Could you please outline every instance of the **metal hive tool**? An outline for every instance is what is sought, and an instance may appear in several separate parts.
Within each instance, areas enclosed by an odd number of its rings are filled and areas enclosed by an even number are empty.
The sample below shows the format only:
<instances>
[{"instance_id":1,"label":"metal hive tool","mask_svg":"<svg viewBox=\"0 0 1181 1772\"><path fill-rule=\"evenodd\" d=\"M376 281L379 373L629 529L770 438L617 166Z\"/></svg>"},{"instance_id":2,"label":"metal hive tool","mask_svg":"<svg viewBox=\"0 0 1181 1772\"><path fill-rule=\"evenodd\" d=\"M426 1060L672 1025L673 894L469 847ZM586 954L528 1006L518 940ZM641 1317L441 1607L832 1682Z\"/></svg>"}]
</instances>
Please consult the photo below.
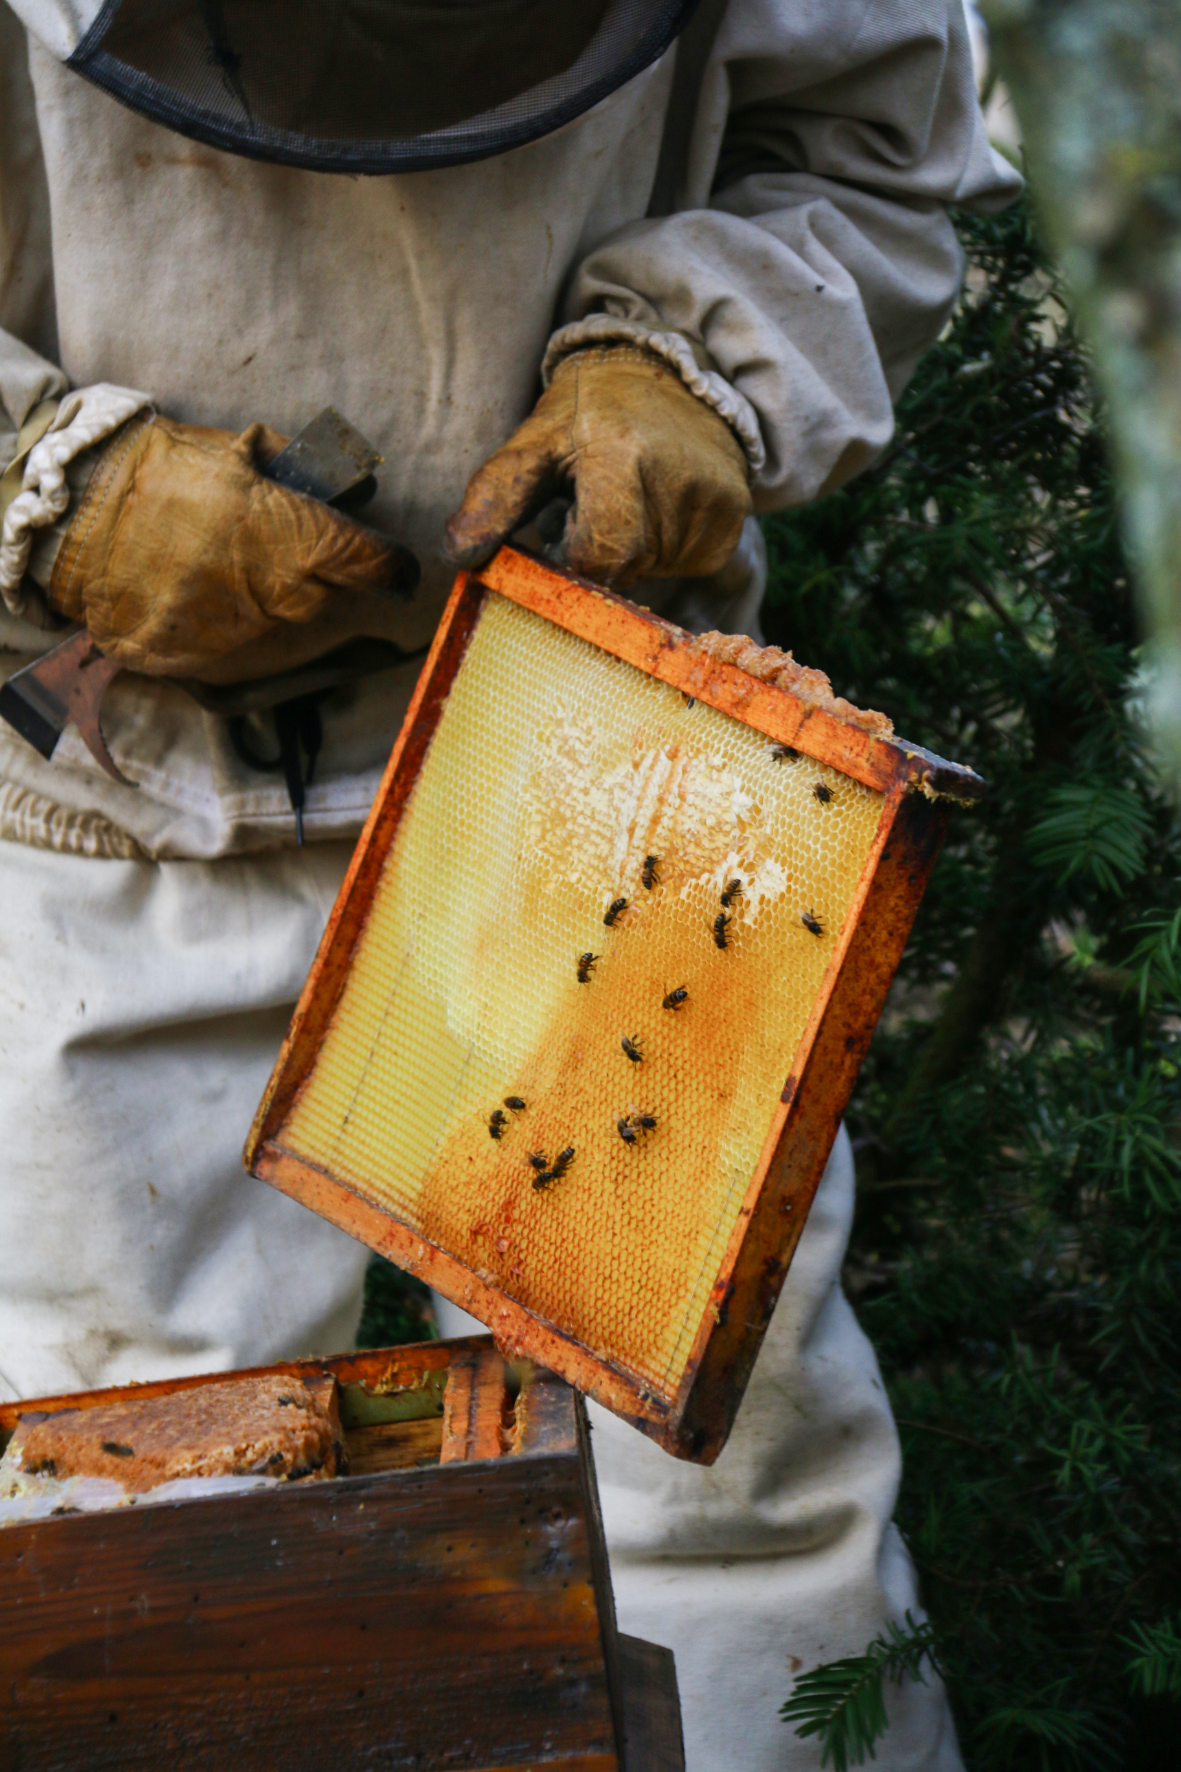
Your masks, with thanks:
<instances>
[{"instance_id":1,"label":"metal hive tool","mask_svg":"<svg viewBox=\"0 0 1181 1772\"><path fill-rule=\"evenodd\" d=\"M460 579L252 1136L250 1166L486 1319L505 1346L528 1352L686 1457L713 1459L724 1441L941 838L949 799L976 797L979 778L901 742L873 735L715 658L681 631L620 599L505 549L481 576Z\"/></svg>"}]
</instances>

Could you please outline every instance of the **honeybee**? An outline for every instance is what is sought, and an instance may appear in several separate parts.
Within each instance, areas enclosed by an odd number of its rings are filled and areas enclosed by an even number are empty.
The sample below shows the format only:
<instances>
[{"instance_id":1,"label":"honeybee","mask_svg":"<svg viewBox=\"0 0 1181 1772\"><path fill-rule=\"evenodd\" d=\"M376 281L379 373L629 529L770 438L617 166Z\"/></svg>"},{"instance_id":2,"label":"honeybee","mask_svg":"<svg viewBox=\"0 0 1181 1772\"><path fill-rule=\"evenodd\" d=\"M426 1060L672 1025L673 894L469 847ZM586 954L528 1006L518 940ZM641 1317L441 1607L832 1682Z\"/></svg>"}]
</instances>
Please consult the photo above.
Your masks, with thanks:
<instances>
[{"instance_id":1,"label":"honeybee","mask_svg":"<svg viewBox=\"0 0 1181 1772\"><path fill-rule=\"evenodd\" d=\"M829 804L833 798L833 790L822 782L817 782L812 789L814 797L822 804Z\"/></svg>"},{"instance_id":2,"label":"honeybee","mask_svg":"<svg viewBox=\"0 0 1181 1772\"><path fill-rule=\"evenodd\" d=\"M565 1147L556 1157L552 1166L552 1174L554 1179L558 1179L566 1173L576 1154L574 1147Z\"/></svg>"},{"instance_id":3,"label":"honeybee","mask_svg":"<svg viewBox=\"0 0 1181 1772\"><path fill-rule=\"evenodd\" d=\"M627 897L618 897L610 906L603 919L604 926L613 928L618 918L628 905Z\"/></svg>"},{"instance_id":4,"label":"honeybee","mask_svg":"<svg viewBox=\"0 0 1181 1772\"><path fill-rule=\"evenodd\" d=\"M542 1191L548 1187L555 1178L553 1170L544 1170L534 1175L532 1182L533 1190Z\"/></svg>"},{"instance_id":5,"label":"honeybee","mask_svg":"<svg viewBox=\"0 0 1181 1772\"><path fill-rule=\"evenodd\" d=\"M668 992L662 1000L662 1007L667 1010L677 1011L684 1003L688 997L687 987L682 986Z\"/></svg>"},{"instance_id":6,"label":"honeybee","mask_svg":"<svg viewBox=\"0 0 1181 1772\"><path fill-rule=\"evenodd\" d=\"M646 1131L650 1131L656 1128L657 1122L656 1117L648 1113L637 1113L634 1117L637 1126Z\"/></svg>"},{"instance_id":7,"label":"honeybee","mask_svg":"<svg viewBox=\"0 0 1181 1772\"><path fill-rule=\"evenodd\" d=\"M527 1105L523 1098L511 1094L509 1097L504 1098L504 1106L515 1113L519 1113L525 1111Z\"/></svg>"},{"instance_id":8,"label":"honeybee","mask_svg":"<svg viewBox=\"0 0 1181 1772\"><path fill-rule=\"evenodd\" d=\"M727 948L727 930L732 920L725 912L719 912L713 923L713 938L716 945L721 951Z\"/></svg>"},{"instance_id":9,"label":"honeybee","mask_svg":"<svg viewBox=\"0 0 1181 1772\"><path fill-rule=\"evenodd\" d=\"M804 927L815 936L822 936L824 932L823 924L814 911L809 910L801 912L801 921Z\"/></svg>"},{"instance_id":10,"label":"honeybee","mask_svg":"<svg viewBox=\"0 0 1181 1772\"><path fill-rule=\"evenodd\" d=\"M498 1108L491 1113L488 1123L488 1129L491 1136L494 1140L499 1140L503 1137L507 1122L507 1117L503 1111Z\"/></svg>"},{"instance_id":11,"label":"honeybee","mask_svg":"<svg viewBox=\"0 0 1181 1772\"><path fill-rule=\"evenodd\" d=\"M650 891L659 883L658 869L659 857L649 854L645 859L642 871L642 882L645 888Z\"/></svg>"},{"instance_id":12,"label":"honeybee","mask_svg":"<svg viewBox=\"0 0 1181 1772\"><path fill-rule=\"evenodd\" d=\"M799 754L793 747L777 741L767 745L767 752L773 760L780 762L796 758Z\"/></svg>"},{"instance_id":13,"label":"honeybee","mask_svg":"<svg viewBox=\"0 0 1181 1772\"><path fill-rule=\"evenodd\" d=\"M735 877L728 882L722 891L720 901L723 908L729 908L733 901L742 896L743 884L741 878Z\"/></svg>"},{"instance_id":14,"label":"honeybee","mask_svg":"<svg viewBox=\"0 0 1181 1772\"><path fill-rule=\"evenodd\" d=\"M536 1171L544 1171L548 1166L548 1160L544 1154L539 1152L528 1153L527 1160L531 1167Z\"/></svg>"},{"instance_id":15,"label":"honeybee","mask_svg":"<svg viewBox=\"0 0 1181 1772\"><path fill-rule=\"evenodd\" d=\"M619 1135L624 1142L629 1145L635 1144L638 1139L638 1133L629 1116L624 1116L617 1120L617 1128Z\"/></svg>"},{"instance_id":16,"label":"honeybee","mask_svg":"<svg viewBox=\"0 0 1181 1772\"><path fill-rule=\"evenodd\" d=\"M640 1036L626 1036L621 1039L622 1050L631 1062L637 1063L643 1059Z\"/></svg>"},{"instance_id":17,"label":"honeybee","mask_svg":"<svg viewBox=\"0 0 1181 1772\"><path fill-rule=\"evenodd\" d=\"M580 955L577 964L577 972L578 982L585 984L589 982L591 974L595 969L599 956L589 951Z\"/></svg>"}]
</instances>

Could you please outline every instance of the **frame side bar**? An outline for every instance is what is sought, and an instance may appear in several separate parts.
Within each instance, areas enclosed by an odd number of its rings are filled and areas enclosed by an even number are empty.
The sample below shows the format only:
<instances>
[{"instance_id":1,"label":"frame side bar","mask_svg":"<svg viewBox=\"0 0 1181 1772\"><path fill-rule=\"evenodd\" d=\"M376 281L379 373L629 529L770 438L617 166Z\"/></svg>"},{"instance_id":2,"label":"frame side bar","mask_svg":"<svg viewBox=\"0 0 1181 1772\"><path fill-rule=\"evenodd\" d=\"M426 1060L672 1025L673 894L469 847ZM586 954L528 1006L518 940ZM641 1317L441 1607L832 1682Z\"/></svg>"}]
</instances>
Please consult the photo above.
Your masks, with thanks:
<instances>
[{"instance_id":1,"label":"frame side bar","mask_svg":"<svg viewBox=\"0 0 1181 1772\"><path fill-rule=\"evenodd\" d=\"M482 585L468 574L461 574L452 592L393 749L380 786L327 925L244 1149L244 1163L252 1172L260 1146L276 1134L311 1067L324 1032L341 996L355 944L363 929L384 864L480 614L486 594Z\"/></svg>"}]
</instances>

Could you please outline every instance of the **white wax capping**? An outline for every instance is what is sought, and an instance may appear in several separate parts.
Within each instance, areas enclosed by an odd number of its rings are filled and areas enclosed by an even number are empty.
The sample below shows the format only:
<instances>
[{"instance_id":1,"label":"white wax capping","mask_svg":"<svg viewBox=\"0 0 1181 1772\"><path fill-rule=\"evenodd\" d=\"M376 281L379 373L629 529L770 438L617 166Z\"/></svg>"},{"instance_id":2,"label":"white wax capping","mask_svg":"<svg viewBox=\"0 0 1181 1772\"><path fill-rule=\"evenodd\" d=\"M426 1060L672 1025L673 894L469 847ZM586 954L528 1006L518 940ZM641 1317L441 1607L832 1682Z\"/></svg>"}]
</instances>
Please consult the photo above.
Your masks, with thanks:
<instances>
[{"instance_id":1,"label":"white wax capping","mask_svg":"<svg viewBox=\"0 0 1181 1772\"><path fill-rule=\"evenodd\" d=\"M0 1528L65 1513L80 1512L91 1513L129 1506L204 1499L277 1486L285 1479L256 1474L187 1477L165 1481L142 1493L131 1493L113 1479L88 1476L57 1478L47 1474L23 1471L15 1447L11 1445L0 1460Z\"/></svg>"}]
</instances>

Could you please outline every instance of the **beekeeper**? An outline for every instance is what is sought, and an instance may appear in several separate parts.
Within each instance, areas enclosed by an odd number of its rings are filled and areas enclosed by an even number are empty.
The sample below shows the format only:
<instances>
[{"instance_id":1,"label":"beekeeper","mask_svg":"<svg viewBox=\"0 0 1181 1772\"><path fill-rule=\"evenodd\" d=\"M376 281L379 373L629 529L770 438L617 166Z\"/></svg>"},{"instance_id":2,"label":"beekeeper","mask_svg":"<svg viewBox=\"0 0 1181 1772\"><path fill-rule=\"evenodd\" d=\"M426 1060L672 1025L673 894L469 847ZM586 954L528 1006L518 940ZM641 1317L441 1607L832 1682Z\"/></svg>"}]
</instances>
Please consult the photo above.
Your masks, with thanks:
<instances>
[{"instance_id":1,"label":"beekeeper","mask_svg":"<svg viewBox=\"0 0 1181 1772\"><path fill-rule=\"evenodd\" d=\"M241 1171L239 1150L453 576L565 493L564 558L690 625L756 632L761 558L752 515L812 500L868 463L891 435L891 402L949 313L962 268L946 205L1000 206L1017 182L990 154L977 109L960 0L679 0L105 0L0 0L0 656L9 675L82 621L126 670L108 691L103 727L128 788L102 774L71 730L48 762L6 726L0 732L0 1124L0 1385L8 1398L203 1370L348 1345L357 1320L366 1251ZM889 1521L898 1477L897 1442L872 1355L836 1284L853 1201L851 1158L839 1143L728 1449L712 1472L681 1466L601 1414L595 1441L622 1626L677 1650L691 1772L817 1764L776 1715L796 1669L856 1649L916 1602L912 1571ZM274 486L260 472L283 441L330 401L384 454L366 525ZM946 1702L935 1683L900 1690L879 1766L958 1766ZM290 706L326 653L300 767L320 742L300 849L283 773L267 772L269 707ZM422 562L416 598L400 599L397 543Z\"/></svg>"}]
</instances>

